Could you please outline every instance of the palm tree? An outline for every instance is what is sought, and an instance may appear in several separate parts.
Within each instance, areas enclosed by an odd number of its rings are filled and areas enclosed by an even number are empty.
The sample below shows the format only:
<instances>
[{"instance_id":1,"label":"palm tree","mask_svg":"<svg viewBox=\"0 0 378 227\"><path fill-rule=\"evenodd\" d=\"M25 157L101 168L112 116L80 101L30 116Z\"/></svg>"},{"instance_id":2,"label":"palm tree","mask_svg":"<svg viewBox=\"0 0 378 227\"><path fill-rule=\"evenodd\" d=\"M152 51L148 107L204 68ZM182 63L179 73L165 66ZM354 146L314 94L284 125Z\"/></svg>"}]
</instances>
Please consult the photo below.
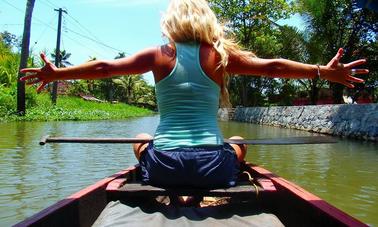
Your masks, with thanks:
<instances>
[{"instance_id":1,"label":"palm tree","mask_svg":"<svg viewBox=\"0 0 378 227\"><path fill-rule=\"evenodd\" d=\"M142 75L128 75L130 76L125 76L115 79L113 79L113 83L117 86L116 91L121 99L122 100L129 104L133 104L155 108L156 106L155 95L153 87L148 85L146 81L142 77Z\"/></svg>"},{"instance_id":2,"label":"palm tree","mask_svg":"<svg viewBox=\"0 0 378 227\"><path fill-rule=\"evenodd\" d=\"M56 54L58 51L55 49L54 53L51 53L51 57L54 59L53 62L58 68L62 67L64 67L62 68L73 65L68 61L68 59L71 55L72 54L65 51L66 50L60 51L59 52L59 57L57 58ZM58 82L56 81L54 82L53 83L52 90L51 94L52 102L55 106L56 103L57 96L58 90ZM59 50L59 48L57 49Z\"/></svg>"},{"instance_id":3,"label":"palm tree","mask_svg":"<svg viewBox=\"0 0 378 227\"><path fill-rule=\"evenodd\" d=\"M71 53L66 52L66 50L62 50L64 51L60 51L60 62L59 67L63 67L63 68L68 66L72 66L73 64L68 61L69 57L70 59ZM52 59L56 59L56 51L54 51L51 55ZM54 65L55 64L55 60L53 60Z\"/></svg>"},{"instance_id":4,"label":"palm tree","mask_svg":"<svg viewBox=\"0 0 378 227\"><path fill-rule=\"evenodd\" d=\"M114 80L116 79L109 78L105 78L100 80L102 84L103 89L105 92L105 96L108 101L113 101L114 99ZM117 56L114 58L117 59L123 58L127 55L126 54L125 52L119 52Z\"/></svg>"},{"instance_id":5,"label":"palm tree","mask_svg":"<svg viewBox=\"0 0 378 227\"><path fill-rule=\"evenodd\" d=\"M135 102L135 98L134 95L136 91L141 89L141 75L127 75L129 76L124 76L119 78L113 79L112 78L112 82L121 90L121 98L125 100L127 102L126 103L130 104Z\"/></svg>"}]
</instances>

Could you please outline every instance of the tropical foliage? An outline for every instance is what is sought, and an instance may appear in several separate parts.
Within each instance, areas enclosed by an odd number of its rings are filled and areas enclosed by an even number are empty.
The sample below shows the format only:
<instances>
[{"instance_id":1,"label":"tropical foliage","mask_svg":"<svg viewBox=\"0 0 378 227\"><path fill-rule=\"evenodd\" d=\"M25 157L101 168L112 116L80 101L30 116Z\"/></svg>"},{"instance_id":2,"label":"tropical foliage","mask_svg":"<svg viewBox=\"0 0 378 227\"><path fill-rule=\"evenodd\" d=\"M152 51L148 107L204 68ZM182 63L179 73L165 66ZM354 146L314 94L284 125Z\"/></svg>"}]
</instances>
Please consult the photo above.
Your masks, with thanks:
<instances>
[{"instance_id":1,"label":"tropical foliage","mask_svg":"<svg viewBox=\"0 0 378 227\"><path fill-rule=\"evenodd\" d=\"M278 52L284 46L278 41L281 33L280 27L276 22L281 19L286 19L295 12L295 8L293 4L288 3L284 0L263 1L257 0L235 0L231 1L211 0L210 2L212 7L218 16L226 25L243 47L256 53L257 56L268 58L279 57ZM263 105L268 101L266 98L271 91L266 88L274 86L277 80L260 77L240 77L236 76L231 78L230 85L231 102L235 105L252 106L258 106Z\"/></svg>"},{"instance_id":2,"label":"tropical foliage","mask_svg":"<svg viewBox=\"0 0 378 227\"><path fill-rule=\"evenodd\" d=\"M332 1L298 0L298 4L301 6L302 12L309 25L308 30L311 36L311 44L317 47L319 63L325 63L333 57L339 47L343 47L345 50L343 61L348 62L361 58L369 59L368 67L371 73L363 78L367 80L367 84L357 85L357 89L346 91L355 98L358 97L362 90L371 89L378 78L377 65L377 61L378 51L377 46L378 30L378 12L360 7L357 0L334 0ZM338 84L330 84L334 98L337 103L342 103L343 86Z\"/></svg>"},{"instance_id":3,"label":"tropical foliage","mask_svg":"<svg viewBox=\"0 0 378 227\"><path fill-rule=\"evenodd\" d=\"M93 96L110 101L117 102L121 102L144 107L152 109L156 109L156 105L153 87L149 85L143 79L141 75L132 75L134 76L121 77L112 79L100 80L83 80L69 81L67 91L70 95L76 96L83 94ZM17 81L20 59L20 54L17 50L19 45L18 38L14 35L6 31L0 33L0 119L11 119L9 116L16 113ZM44 108L45 104L38 101L40 96L47 97L50 95L44 94L37 95L35 87L26 86L26 106L30 112L50 109L52 107ZM71 54L64 50L61 53L61 67L72 65L69 60ZM43 63L37 60L37 66L34 62L34 57L29 57L28 64L29 67L40 67ZM129 114L115 114L110 118L115 118L123 116L129 116ZM80 116L73 115L80 119L84 119L86 115ZM113 96L109 99L109 90L111 90ZM101 113L97 118L107 117ZM55 54L51 54L52 59L55 59ZM25 119L31 116L29 112ZM125 57L121 53L118 57ZM35 120L39 117L34 116ZM56 114L57 118L60 115ZM66 117L61 118L66 120ZM95 117L90 117L89 120ZM95 58L90 59L94 60Z\"/></svg>"},{"instance_id":4,"label":"tropical foliage","mask_svg":"<svg viewBox=\"0 0 378 227\"><path fill-rule=\"evenodd\" d=\"M140 106L152 109L156 109L155 91L153 86L150 85L144 80L142 75L129 75L125 76L121 76L117 77L98 80L81 80L73 81L72 85L70 89L70 94L75 95L84 94L88 95L92 95L98 98L111 102L121 102L129 104L134 105ZM125 53L119 53L115 59L126 57ZM96 57L91 57L90 61L96 60Z\"/></svg>"},{"instance_id":5,"label":"tropical foliage","mask_svg":"<svg viewBox=\"0 0 378 227\"><path fill-rule=\"evenodd\" d=\"M361 58L367 58L370 74L364 78L367 82L363 84L358 84L357 89L351 90L337 84L329 84L325 81L319 80L301 80L271 79L256 77L234 76L230 81L229 89L232 103L236 105L253 106L291 104L293 99L305 94L314 104L319 99L324 88L330 88L333 92L334 101L340 104L343 93L350 94L355 100L362 93L367 91L372 97L377 97L377 60L378 52L377 45L378 23L377 12L359 7L356 0L320 0L300 0L294 1L274 0L270 1L250 0L234 0L230 1L210 0L211 6L226 25L229 30L236 38L244 48L252 51L262 58L285 58L313 64L326 64L335 54L339 47L343 47L346 51L343 61L348 62ZM280 25L279 20L288 18L295 13L300 14L305 21L307 26L303 32L293 27Z\"/></svg>"},{"instance_id":6,"label":"tropical foliage","mask_svg":"<svg viewBox=\"0 0 378 227\"><path fill-rule=\"evenodd\" d=\"M5 31L0 33L0 116L8 114L15 113L16 109L17 81L18 72L20 59L20 53L15 53L12 49L18 48L18 39L14 35L10 33ZM36 94L35 89L27 88L26 91L26 105L29 107L33 106L36 102ZM28 64L33 67L33 60L34 59L30 58Z\"/></svg>"},{"instance_id":7,"label":"tropical foliage","mask_svg":"<svg viewBox=\"0 0 378 227\"><path fill-rule=\"evenodd\" d=\"M28 106L26 116L21 116L13 114L0 114L0 122L5 121L40 121L77 120L83 121L84 120L93 120L116 119L123 119L131 117L145 116L153 114L153 112L144 108L141 108L121 103L117 104L105 103L89 102L77 97L61 96L57 101L56 105L52 105L49 94L44 93L38 95L36 98L36 104L32 106Z\"/></svg>"},{"instance_id":8,"label":"tropical foliage","mask_svg":"<svg viewBox=\"0 0 378 227\"><path fill-rule=\"evenodd\" d=\"M310 80L271 79L252 75L247 77L235 75L231 77L229 85L231 103L235 105L252 106L291 105L296 98L308 98L313 105L323 98L325 89L333 93L333 98L336 103L341 103L343 93L350 96L355 100L368 94L375 102L378 96L378 12L363 8L358 4L358 0L297 0L293 1L279 0L264 1L260 0L209 0L211 6L226 27L229 34L235 37L244 48L253 51L260 58L284 58L312 64L326 64L335 54L340 46L346 50L342 62L348 62L361 58L369 59L366 66L371 72L365 77L366 84L357 84L355 89L349 89L337 84L330 84L326 81L316 79ZM156 104L154 87L148 84L141 75L129 75L100 80L81 80L69 81L68 94L73 96L88 95L113 103L119 102L156 109ZM0 35L0 115L15 112L16 82L20 59L20 39L4 30ZM300 15L307 25L302 30L285 24L281 21L289 18L295 14ZM27 104L29 108L33 106L38 98L34 88L26 88ZM70 60L71 53L63 49L61 53L62 67L71 65ZM32 56L28 61L29 66L36 65ZM115 58L124 58L126 53L119 53ZM95 56L88 60L96 60ZM52 54L52 61L56 57Z\"/></svg>"}]
</instances>

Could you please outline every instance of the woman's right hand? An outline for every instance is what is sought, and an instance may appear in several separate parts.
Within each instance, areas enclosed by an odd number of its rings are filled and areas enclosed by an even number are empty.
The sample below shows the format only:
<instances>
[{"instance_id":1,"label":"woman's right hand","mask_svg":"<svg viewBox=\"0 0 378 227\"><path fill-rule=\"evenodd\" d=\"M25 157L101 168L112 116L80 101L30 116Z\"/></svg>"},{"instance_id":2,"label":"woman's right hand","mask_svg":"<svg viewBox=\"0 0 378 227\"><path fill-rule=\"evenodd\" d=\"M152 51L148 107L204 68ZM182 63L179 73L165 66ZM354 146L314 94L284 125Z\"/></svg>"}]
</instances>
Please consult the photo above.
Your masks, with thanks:
<instances>
[{"instance_id":1,"label":"woman's right hand","mask_svg":"<svg viewBox=\"0 0 378 227\"><path fill-rule=\"evenodd\" d=\"M40 53L41 58L45 64L42 68L29 68L21 69L20 72L25 74L27 75L22 77L21 76L20 81L24 81L29 85L34 84L41 83L39 87L38 85L37 92L39 92L44 89L44 88L47 84L56 80L56 72L57 68L54 64L49 61L44 53Z\"/></svg>"}]
</instances>

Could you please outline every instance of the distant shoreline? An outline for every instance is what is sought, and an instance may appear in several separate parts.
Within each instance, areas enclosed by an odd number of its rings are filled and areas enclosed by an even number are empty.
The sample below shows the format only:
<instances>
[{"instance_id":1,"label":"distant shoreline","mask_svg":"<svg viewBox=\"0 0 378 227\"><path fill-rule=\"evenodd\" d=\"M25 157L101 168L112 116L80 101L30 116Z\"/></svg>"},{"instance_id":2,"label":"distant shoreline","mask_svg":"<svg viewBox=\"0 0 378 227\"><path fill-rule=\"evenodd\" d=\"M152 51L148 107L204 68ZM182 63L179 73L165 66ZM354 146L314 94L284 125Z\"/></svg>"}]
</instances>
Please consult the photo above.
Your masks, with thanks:
<instances>
[{"instance_id":1,"label":"distant shoreline","mask_svg":"<svg viewBox=\"0 0 378 227\"><path fill-rule=\"evenodd\" d=\"M87 101L79 97L63 96L58 97L57 106L52 105L48 95L43 95L37 99L37 105L30 108L27 108L25 116L18 116L13 109L7 113L0 114L0 123L4 122L25 121L78 121L101 120L107 120L126 119L134 117L141 117L155 114L155 112L151 110L121 103L114 104L108 103L102 103Z\"/></svg>"}]
</instances>

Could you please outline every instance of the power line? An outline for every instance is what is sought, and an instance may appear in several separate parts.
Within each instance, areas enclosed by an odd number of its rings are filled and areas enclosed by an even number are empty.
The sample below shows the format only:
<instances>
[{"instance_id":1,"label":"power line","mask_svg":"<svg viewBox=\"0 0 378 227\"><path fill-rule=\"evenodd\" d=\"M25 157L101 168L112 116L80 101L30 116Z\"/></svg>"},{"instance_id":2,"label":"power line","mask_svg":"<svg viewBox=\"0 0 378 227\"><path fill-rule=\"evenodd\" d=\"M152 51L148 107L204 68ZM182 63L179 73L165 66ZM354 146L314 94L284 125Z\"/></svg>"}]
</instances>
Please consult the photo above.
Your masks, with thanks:
<instances>
[{"instance_id":1,"label":"power line","mask_svg":"<svg viewBox=\"0 0 378 227\"><path fill-rule=\"evenodd\" d=\"M65 35L65 37L78 44L80 45L78 46L85 47L87 49L91 50L100 56L104 57L105 59L105 56L101 53L96 50L93 49L83 44L78 41L67 35Z\"/></svg>"},{"instance_id":2,"label":"power line","mask_svg":"<svg viewBox=\"0 0 378 227\"><path fill-rule=\"evenodd\" d=\"M36 40L34 44L31 49L32 49L37 45L39 41L46 32L49 27L47 26L45 26L45 28L40 35ZM55 14L54 16L50 21L49 26L51 26L51 25L55 20Z\"/></svg>"},{"instance_id":3,"label":"power line","mask_svg":"<svg viewBox=\"0 0 378 227\"><path fill-rule=\"evenodd\" d=\"M7 24L0 24L0 25L5 26L20 26L25 24L18 24L14 23L14 24L9 23Z\"/></svg>"},{"instance_id":4,"label":"power line","mask_svg":"<svg viewBox=\"0 0 378 227\"><path fill-rule=\"evenodd\" d=\"M1 0L4 2L17 10L23 13L24 13L24 10L21 9L15 6L6 0Z\"/></svg>"},{"instance_id":5,"label":"power line","mask_svg":"<svg viewBox=\"0 0 378 227\"><path fill-rule=\"evenodd\" d=\"M118 53L122 52L128 55L132 55L124 51L110 46L100 41L82 34L71 29L67 28L68 31L82 37L92 41L102 46L106 47L115 51ZM32 17L34 18L41 23L46 26L55 31L57 31L57 29L46 23L42 20L34 16ZM24 13L24 11L16 6L12 4L6 0L1 0L17 10L23 13ZM44 0L47 1L49 0Z\"/></svg>"},{"instance_id":6,"label":"power line","mask_svg":"<svg viewBox=\"0 0 378 227\"><path fill-rule=\"evenodd\" d=\"M53 9L56 8L60 8L60 7L53 3L48 0L41 0L44 2L51 8Z\"/></svg>"},{"instance_id":7,"label":"power line","mask_svg":"<svg viewBox=\"0 0 378 227\"><path fill-rule=\"evenodd\" d=\"M107 50L110 49L117 52L117 54L121 52L125 53L125 51L122 51L116 48L112 47L108 45L103 42L97 37L88 29L76 19L68 13L68 17L69 17L67 21L71 22L71 24L81 31L85 31L83 32L90 34L88 35L84 35L80 33L78 32L76 32L71 29L68 29L66 26L65 30L69 30L71 32L76 33L76 35L78 35L77 33L79 33L79 35L87 39L90 39L91 41L96 43L99 44L107 49ZM131 55L129 54L127 53L127 55ZM74 22L76 23L73 23Z\"/></svg>"},{"instance_id":8,"label":"power line","mask_svg":"<svg viewBox=\"0 0 378 227\"><path fill-rule=\"evenodd\" d=\"M82 28L86 31L97 40L99 40L91 31L84 26L77 20L72 16L69 14L67 15L72 19Z\"/></svg>"},{"instance_id":9,"label":"power line","mask_svg":"<svg viewBox=\"0 0 378 227\"><path fill-rule=\"evenodd\" d=\"M67 18L64 18L63 25L63 31L66 33L63 37L62 35L62 44L65 38L68 38L69 39L80 46L80 47L84 47L84 49L89 50L90 50L96 53L96 55L100 56L104 58L106 57L101 53L96 50L94 50L94 49L87 46L83 44L78 41L67 35L68 32L67 27L66 21L65 19Z\"/></svg>"},{"instance_id":10,"label":"power line","mask_svg":"<svg viewBox=\"0 0 378 227\"><path fill-rule=\"evenodd\" d=\"M124 52L124 51L110 46L106 44L101 42L102 41L98 41L92 38L85 35L79 33L68 28L67 29L67 30L77 35L92 41L98 44L106 47L110 49L114 50L118 52ZM125 52L127 55L131 55L129 53Z\"/></svg>"}]
</instances>

